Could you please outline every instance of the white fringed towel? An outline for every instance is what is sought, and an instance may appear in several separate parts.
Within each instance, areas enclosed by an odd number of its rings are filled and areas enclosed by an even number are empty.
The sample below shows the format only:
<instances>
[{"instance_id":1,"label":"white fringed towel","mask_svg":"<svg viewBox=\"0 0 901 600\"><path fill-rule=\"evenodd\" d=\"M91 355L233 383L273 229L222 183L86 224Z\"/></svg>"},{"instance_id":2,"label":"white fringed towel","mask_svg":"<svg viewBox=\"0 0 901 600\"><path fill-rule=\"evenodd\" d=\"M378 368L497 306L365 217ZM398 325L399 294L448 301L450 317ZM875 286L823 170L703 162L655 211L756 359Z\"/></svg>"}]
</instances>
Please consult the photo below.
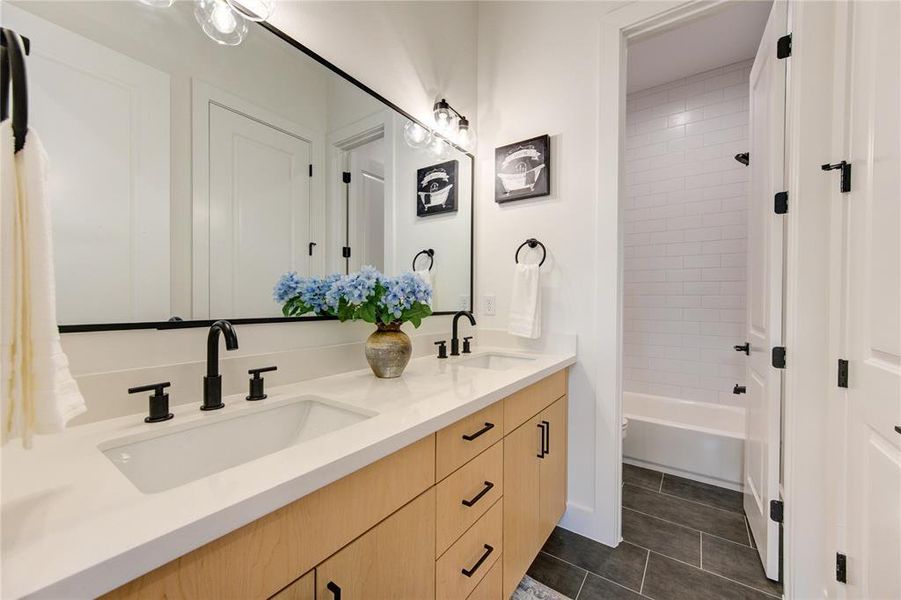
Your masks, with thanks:
<instances>
[{"instance_id":1,"label":"white fringed towel","mask_svg":"<svg viewBox=\"0 0 901 600\"><path fill-rule=\"evenodd\" d=\"M36 133L29 129L23 150L14 154L14 139L9 119L0 124L0 262L0 379L2 402L2 443L21 436L24 447L29 448L35 433L52 433L62 431L68 421L86 410L84 400L69 370L68 360L61 347L55 309L55 290L49 202L45 195L46 176L46 153Z\"/></svg>"},{"instance_id":2,"label":"white fringed towel","mask_svg":"<svg viewBox=\"0 0 901 600\"><path fill-rule=\"evenodd\" d=\"M541 309L540 276L539 265L518 263L514 266L514 275L512 285L510 311L507 330L510 334L535 340L541 336Z\"/></svg>"}]
</instances>

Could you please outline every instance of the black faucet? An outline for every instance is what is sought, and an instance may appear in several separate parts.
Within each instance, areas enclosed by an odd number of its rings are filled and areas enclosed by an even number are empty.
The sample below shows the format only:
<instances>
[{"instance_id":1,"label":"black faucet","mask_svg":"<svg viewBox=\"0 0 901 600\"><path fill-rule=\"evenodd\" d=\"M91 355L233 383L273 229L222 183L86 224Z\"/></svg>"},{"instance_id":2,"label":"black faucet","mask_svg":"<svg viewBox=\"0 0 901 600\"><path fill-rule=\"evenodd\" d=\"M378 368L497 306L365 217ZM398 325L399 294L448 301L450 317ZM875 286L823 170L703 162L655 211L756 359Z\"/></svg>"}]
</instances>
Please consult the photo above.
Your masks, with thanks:
<instances>
[{"instance_id":1,"label":"black faucet","mask_svg":"<svg viewBox=\"0 0 901 600\"><path fill-rule=\"evenodd\" d=\"M208 411L223 408L222 397L222 377L218 371L218 358L219 336L220 332L224 335L226 347L229 351L238 349L238 339L232 324L226 320L218 320L211 325L208 335L207 348L207 373L203 380L203 403L201 410Z\"/></svg>"},{"instance_id":2,"label":"black faucet","mask_svg":"<svg viewBox=\"0 0 901 600\"><path fill-rule=\"evenodd\" d=\"M474 327L476 325L476 321L471 312L463 310L456 313L453 318L452 325L451 356L459 356L458 320L462 316L466 316Z\"/></svg>"}]
</instances>

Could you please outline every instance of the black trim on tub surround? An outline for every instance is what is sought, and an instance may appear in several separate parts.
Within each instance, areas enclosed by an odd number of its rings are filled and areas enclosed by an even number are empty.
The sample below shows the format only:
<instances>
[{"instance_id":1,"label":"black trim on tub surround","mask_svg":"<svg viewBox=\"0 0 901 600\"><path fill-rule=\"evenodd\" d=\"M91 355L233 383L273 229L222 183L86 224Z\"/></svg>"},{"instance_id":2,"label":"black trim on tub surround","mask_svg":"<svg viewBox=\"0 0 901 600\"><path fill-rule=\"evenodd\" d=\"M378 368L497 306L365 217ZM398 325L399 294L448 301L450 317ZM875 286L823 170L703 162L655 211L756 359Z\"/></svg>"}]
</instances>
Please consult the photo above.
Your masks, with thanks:
<instances>
[{"instance_id":1,"label":"black trim on tub surround","mask_svg":"<svg viewBox=\"0 0 901 600\"><path fill-rule=\"evenodd\" d=\"M401 115L427 129L432 129L404 110L352 76L285 33L267 22L256 23L263 28L362 90ZM60 334L73 333L119 331L148 329L165 330L210 327L215 320L203 320L137 322L58 325ZM446 137L436 133L441 138L469 158L471 163L470 248L470 276L469 311L473 312L474 300L474 243L475 197L475 164L474 155L461 148ZM301 322L328 321L337 321L337 317L323 316L306 316L302 317L270 317L226 319L235 325L246 325ZM434 311L431 316L453 316L457 311Z\"/></svg>"}]
</instances>

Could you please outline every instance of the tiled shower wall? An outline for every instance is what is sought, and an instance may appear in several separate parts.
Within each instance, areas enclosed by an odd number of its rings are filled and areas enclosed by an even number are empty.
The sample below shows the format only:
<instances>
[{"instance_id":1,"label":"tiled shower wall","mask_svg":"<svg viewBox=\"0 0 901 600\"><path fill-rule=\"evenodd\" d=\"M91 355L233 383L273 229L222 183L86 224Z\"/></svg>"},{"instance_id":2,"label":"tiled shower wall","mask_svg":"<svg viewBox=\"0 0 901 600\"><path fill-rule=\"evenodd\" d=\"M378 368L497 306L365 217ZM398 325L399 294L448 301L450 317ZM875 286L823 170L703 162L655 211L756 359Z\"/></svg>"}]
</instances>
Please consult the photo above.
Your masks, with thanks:
<instances>
[{"instance_id":1,"label":"tiled shower wall","mask_svg":"<svg viewBox=\"0 0 901 600\"><path fill-rule=\"evenodd\" d=\"M732 395L733 384L743 383L745 356L731 347L744 342L746 323L746 257L748 169L733 159L735 154L748 151L749 79L751 60L719 68L629 95L627 102L625 194L621 209L624 228L624 390L684 399L742 405L743 396Z\"/></svg>"}]
</instances>

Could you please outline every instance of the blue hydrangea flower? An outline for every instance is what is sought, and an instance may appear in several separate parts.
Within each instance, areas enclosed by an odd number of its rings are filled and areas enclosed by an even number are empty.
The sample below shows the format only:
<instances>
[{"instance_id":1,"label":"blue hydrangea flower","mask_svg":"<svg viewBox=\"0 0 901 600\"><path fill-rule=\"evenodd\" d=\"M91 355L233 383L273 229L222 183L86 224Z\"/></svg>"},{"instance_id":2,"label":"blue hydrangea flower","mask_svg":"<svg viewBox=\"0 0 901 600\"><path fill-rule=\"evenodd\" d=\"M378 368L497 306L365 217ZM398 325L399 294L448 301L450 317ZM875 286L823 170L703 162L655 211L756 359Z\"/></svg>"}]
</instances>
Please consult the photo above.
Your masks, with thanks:
<instances>
[{"instance_id":1,"label":"blue hydrangea flower","mask_svg":"<svg viewBox=\"0 0 901 600\"><path fill-rule=\"evenodd\" d=\"M373 267L366 265L358 272L343 276L333 282L325 296L325 302L332 310L337 308L342 298L350 305L357 306L365 302L374 293L377 284L383 280L383 276Z\"/></svg>"},{"instance_id":2,"label":"blue hydrangea flower","mask_svg":"<svg viewBox=\"0 0 901 600\"><path fill-rule=\"evenodd\" d=\"M273 290L273 298L278 304L283 304L298 294L303 284L303 280L298 276L296 272L287 272L278 281Z\"/></svg>"},{"instance_id":3,"label":"blue hydrangea flower","mask_svg":"<svg viewBox=\"0 0 901 600\"><path fill-rule=\"evenodd\" d=\"M423 304L429 304L432 292L430 285L426 283L416 274L409 272L394 277L385 278L383 282L385 292L379 304L386 309L388 313L396 319L401 317L403 311L412 307L414 303L419 302Z\"/></svg>"}]
</instances>

